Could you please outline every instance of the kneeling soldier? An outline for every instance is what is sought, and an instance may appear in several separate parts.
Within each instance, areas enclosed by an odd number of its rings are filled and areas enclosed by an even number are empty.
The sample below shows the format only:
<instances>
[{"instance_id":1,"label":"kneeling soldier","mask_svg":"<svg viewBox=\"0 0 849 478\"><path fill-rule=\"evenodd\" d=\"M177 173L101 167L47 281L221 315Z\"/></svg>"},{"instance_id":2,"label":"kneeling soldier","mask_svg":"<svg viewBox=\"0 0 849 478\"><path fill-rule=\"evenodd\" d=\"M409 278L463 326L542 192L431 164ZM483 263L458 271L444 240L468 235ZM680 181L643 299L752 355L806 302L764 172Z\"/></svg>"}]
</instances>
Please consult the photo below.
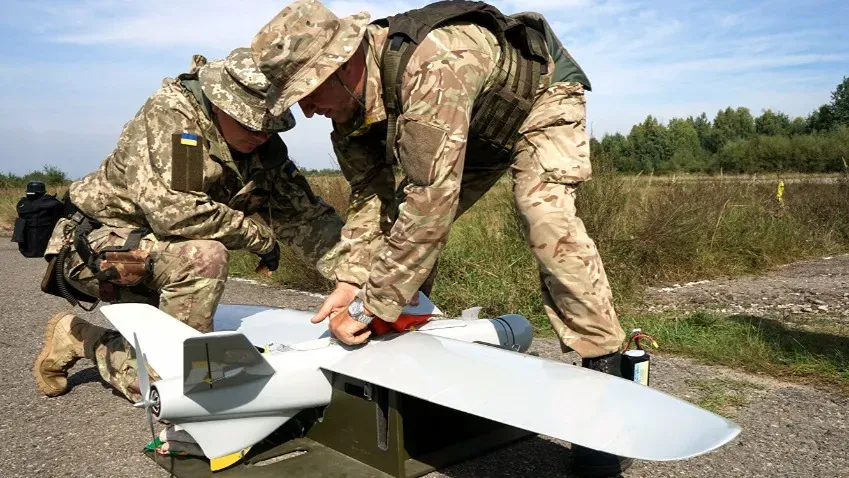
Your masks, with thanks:
<instances>
[{"instance_id":1,"label":"kneeling soldier","mask_svg":"<svg viewBox=\"0 0 849 478\"><path fill-rule=\"evenodd\" d=\"M280 240L312 265L338 241L343 222L334 209L317 197L289 158L286 146L277 133L294 127L294 118L288 110L272 117L265 109L266 78L255 66L248 49L235 49L226 59L209 62L197 54L190 72L165 81L124 128L116 148L95 172L72 184L66 197L66 216L57 223L45 254L50 264L41 288L71 301L148 302L203 333L213 330L212 317L222 295L228 274L228 250L245 249L260 256L260 267L272 271L278 268ZM38 388L49 397L67 393L67 372L81 357L94 360L103 378L130 400L140 400L135 354L131 346L115 331L95 326L69 313L59 313L49 320L44 347L35 363L34 374Z\"/></svg>"}]
</instances>

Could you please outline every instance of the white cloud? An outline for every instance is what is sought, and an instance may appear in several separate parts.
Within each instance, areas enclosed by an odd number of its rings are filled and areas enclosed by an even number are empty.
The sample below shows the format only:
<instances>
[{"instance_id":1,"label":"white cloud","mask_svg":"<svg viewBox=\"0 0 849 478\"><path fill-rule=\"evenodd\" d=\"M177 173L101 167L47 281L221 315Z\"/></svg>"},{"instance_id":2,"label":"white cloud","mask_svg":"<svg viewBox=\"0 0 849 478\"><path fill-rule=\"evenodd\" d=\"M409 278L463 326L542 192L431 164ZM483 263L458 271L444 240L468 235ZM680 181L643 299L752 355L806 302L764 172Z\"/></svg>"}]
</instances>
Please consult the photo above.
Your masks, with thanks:
<instances>
[{"instance_id":1,"label":"white cloud","mask_svg":"<svg viewBox=\"0 0 849 478\"><path fill-rule=\"evenodd\" d=\"M170 48L176 45L218 49L228 51L236 47L249 45L252 36L266 22L286 5L268 0L252 0L248 9L243 3L221 0L189 0L175 3L165 0L150 0L143 2L120 2L112 0L101 0L58 6L52 3L34 3L33 7L48 19L43 25L44 32L57 42L86 45L122 45L126 47Z\"/></svg>"}]
</instances>

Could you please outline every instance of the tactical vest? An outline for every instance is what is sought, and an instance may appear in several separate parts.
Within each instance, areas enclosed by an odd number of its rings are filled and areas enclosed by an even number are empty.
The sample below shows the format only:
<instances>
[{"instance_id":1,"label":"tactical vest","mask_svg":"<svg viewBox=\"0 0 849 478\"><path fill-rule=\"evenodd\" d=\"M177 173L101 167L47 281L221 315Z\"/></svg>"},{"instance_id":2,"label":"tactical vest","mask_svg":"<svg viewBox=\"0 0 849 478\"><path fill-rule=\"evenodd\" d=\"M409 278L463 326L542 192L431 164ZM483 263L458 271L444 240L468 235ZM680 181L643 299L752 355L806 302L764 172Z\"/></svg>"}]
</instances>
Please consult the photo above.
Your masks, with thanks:
<instances>
[{"instance_id":1,"label":"tactical vest","mask_svg":"<svg viewBox=\"0 0 849 478\"><path fill-rule=\"evenodd\" d=\"M398 117L401 113L402 75L415 49L432 30L450 22L467 21L488 29L496 36L502 51L492 86L478 97L473 106L469 130L466 158L466 165L477 167L496 166L509 160L518 137L518 130L531 111L541 75L547 74L548 60L547 43L552 51L552 38L556 39L547 24L539 17L508 17L492 6L481 2L461 1L441 1L420 8L372 22L389 29L381 64L383 98L387 114L386 161L393 164L395 160L394 144ZM569 76L589 87L589 82L575 62L558 51L559 65L569 70Z\"/></svg>"}]
</instances>

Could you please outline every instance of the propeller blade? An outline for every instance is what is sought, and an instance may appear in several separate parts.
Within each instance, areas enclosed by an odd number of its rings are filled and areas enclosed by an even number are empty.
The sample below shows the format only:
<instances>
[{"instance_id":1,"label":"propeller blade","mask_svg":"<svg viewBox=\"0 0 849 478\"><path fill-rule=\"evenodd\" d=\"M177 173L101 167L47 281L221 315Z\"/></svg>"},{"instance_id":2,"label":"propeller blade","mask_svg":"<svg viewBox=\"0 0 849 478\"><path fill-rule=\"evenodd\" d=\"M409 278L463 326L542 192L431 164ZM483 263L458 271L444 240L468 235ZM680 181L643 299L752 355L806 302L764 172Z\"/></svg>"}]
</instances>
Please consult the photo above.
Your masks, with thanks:
<instances>
[{"instance_id":1,"label":"propeller blade","mask_svg":"<svg viewBox=\"0 0 849 478\"><path fill-rule=\"evenodd\" d=\"M151 408L155 404L151 401L150 392L150 382L144 357L136 334L134 332L134 345L136 353L138 373L139 385L142 397L142 401L133 405L137 407L144 407L147 421L152 435L152 442L155 449L156 447L156 437Z\"/></svg>"},{"instance_id":2,"label":"propeller blade","mask_svg":"<svg viewBox=\"0 0 849 478\"><path fill-rule=\"evenodd\" d=\"M136 352L138 372L139 384L142 397L142 402L146 404L149 400L150 388L149 378L145 361L137 336L134 332L134 345Z\"/></svg>"}]
</instances>

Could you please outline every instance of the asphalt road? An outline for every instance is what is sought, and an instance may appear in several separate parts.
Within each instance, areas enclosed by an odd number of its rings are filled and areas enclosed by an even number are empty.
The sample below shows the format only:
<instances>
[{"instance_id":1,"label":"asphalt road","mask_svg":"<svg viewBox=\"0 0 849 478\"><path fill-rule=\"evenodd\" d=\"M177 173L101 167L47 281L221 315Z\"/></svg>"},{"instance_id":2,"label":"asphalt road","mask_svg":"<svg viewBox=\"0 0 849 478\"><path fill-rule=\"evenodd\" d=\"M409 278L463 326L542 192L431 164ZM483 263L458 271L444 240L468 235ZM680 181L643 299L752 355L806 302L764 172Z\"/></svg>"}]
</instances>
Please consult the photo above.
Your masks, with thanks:
<instances>
[{"instance_id":1,"label":"asphalt road","mask_svg":"<svg viewBox=\"0 0 849 478\"><path fill-rule=\"evenodd\" d=\"M47 398L38 393L32 377L32 364L42 345L45 324L52 314L70 308L66 301L41 293L39 286L45 261L23 258L8 238L0 238L0 385L1 476L160 477L169 476L140 452L150 438L142 410L133 409L128 401L110 392L90 363L82 359L72 371L73 391L61 397ZM694 364L688 360L660 357L653 360L653 386L681 397L692 397L695 392L684 383L687 378L732 377L758 382L761 387L734 419L745 430L734 442L715 452L685 461L661 463L637 463L626 473L626 477L777 477L849 477L849 424L846 398L807 388L738 374L732 371ZM533 438L430 475L434 477L565 477L564 464L568 457L568 445L544 438ZM316 307L320 298L231 280L223 302L272 305L309 309ZM557 359L570 360L575 357L563 356L553 340L537 340L532 351ZM99 312L86 313L77 309L85 318L106 325Z\"/></svg>"}]
</instances>

